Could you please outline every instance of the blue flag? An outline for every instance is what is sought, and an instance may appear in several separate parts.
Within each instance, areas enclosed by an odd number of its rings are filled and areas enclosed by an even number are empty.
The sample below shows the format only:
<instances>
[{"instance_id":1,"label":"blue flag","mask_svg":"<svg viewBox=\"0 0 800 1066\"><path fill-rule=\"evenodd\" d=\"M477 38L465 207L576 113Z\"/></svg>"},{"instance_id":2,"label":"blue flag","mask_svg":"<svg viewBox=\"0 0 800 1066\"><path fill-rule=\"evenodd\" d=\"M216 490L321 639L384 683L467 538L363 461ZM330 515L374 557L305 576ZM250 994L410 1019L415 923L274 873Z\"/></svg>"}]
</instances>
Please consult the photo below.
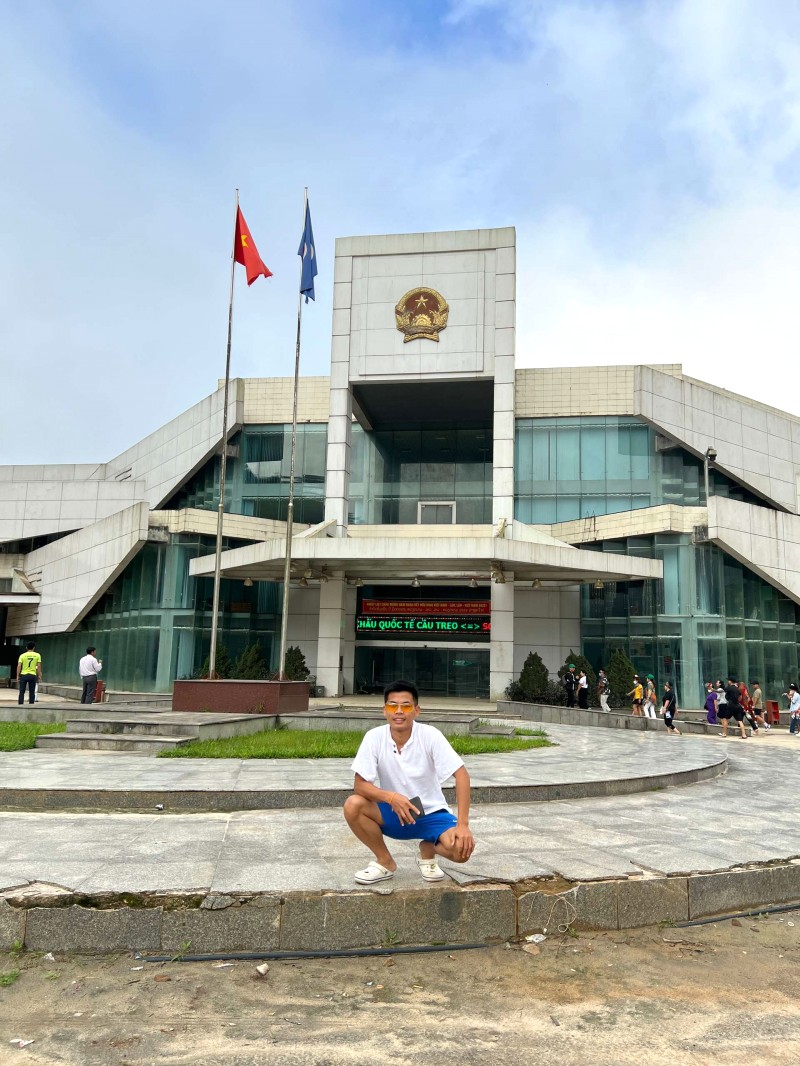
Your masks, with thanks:
<instances>
[{"instance_id":1,"label":"blue flag","mask_svg":"<svg viewBox=\"0 0 800 1066\"><path fill-rule=\"evenodd\" d=\"M318 273L315 247L310 215L310 209L307 201L306 206L305 225L298 252L302 260L302 270L300 286L300 293L305 296L305 303L310 298L315 301L314 280Z\"/></svg>"}]
</instances>

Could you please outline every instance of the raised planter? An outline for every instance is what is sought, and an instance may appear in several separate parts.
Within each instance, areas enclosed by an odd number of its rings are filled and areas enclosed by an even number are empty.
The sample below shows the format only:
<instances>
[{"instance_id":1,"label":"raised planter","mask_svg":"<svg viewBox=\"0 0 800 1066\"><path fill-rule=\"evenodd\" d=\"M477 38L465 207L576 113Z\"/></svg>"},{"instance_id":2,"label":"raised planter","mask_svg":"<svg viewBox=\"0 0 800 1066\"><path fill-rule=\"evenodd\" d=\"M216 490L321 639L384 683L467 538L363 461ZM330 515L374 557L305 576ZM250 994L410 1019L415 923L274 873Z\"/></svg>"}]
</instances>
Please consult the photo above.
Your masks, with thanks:
<instances>
[{"instance_id":1,"label":"raised planter","mask_svg":"<svg viewBox=\"0 0 800 1066\"><path fill-rule=\"evenodd\" d=\"M205 680L175 680L172 701L172 711L270 714L293 713L308 711L310 683L297 681Z\"/></svg>"}]
</instances>

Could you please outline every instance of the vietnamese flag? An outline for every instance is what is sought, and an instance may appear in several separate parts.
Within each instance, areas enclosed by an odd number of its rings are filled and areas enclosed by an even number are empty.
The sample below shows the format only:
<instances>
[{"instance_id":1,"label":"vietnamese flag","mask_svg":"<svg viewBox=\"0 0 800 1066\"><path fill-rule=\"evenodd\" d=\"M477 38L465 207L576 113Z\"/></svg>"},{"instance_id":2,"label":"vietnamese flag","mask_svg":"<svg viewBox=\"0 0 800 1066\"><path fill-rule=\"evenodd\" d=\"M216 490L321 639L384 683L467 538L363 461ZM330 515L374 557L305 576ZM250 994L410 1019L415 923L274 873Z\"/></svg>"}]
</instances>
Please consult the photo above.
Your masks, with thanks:
<instances>
[{"instance_id":1,"label":"vietnamese flag","mask_svg":"<svg viewBox=\"0 0 800 1066\"><path fill-rule=\"evenodd\" d=\"M245 267L248 286L252 284L259 276L272 277L272 273L262 261L243 216L240 208L237 207L234 247L234 260Z\"/></svg>"}]
</instances>

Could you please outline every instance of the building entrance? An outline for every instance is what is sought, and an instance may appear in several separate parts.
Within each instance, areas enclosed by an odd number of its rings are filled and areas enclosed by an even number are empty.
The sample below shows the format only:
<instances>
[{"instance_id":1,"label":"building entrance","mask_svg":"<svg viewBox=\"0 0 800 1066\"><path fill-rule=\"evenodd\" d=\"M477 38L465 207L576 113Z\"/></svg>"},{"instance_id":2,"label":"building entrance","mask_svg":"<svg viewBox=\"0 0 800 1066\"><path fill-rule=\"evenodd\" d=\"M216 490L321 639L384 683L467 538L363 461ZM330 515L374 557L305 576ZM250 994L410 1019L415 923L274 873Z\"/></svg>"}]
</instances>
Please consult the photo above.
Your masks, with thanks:
<instances>
[{"instance_id":1,"label":"building entrance","mask_svg":"<svg viewBox=\"0 0 800 1066\"><path fill-rule=\"evenodd\" d=\"M460 648L407 648L362 646L355 648L355 692L380 692L384 685L400 677L415 682L421 695L448 696L470 698L489 698L489 670L490 654L488 649Z\"/></svg>"}]
</instances>

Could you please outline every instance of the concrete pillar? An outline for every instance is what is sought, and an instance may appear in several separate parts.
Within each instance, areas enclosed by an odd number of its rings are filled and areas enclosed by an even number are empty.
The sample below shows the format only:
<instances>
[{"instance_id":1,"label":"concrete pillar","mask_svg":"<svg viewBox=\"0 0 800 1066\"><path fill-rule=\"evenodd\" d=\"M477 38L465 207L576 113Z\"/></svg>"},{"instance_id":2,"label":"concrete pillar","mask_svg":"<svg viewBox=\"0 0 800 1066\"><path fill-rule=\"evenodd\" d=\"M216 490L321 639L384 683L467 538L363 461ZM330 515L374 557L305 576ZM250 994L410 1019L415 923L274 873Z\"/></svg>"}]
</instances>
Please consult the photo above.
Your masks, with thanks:
<instances>
[{"instance_id":1,"label":"concrete pillar","mask_svg":"<svg viewBox=\"0 0 800 1066\"><path fill-rule=\"evenodd\" d=\"M348 523L348 511L352 400L349 381L350 361L350 312L352 269L352 258L348 256L337 256L335 262L333 320L330 384L330 413L328 425L328 439L325 496L325 520L336 520L335 536L345 537Z\"/></svg>"},{"instance_id":2,"label":"concrete pillar","mask_svg":"<svg viewBox=\"0 0 800 1066\"><path fill-rule=\"evenodd\" d=\"M514 588L513 575L506 571L506 582L502 584L491 583L491 632L490 655L490 699L495 700L504 698L505 689L514 678Z\"/></svg>"},{"instance_id":3,"label":"concrete pillar","mask_svg":"<svg viewBox=\"0 0 800 1066\"><path fill-rule=\"evenodd\" d=\"M345 581L343 573L330 576L328 581L320 586L320 600L316 674L317 684L325 688L326 696L340 695L340 658L343 654L343 637L345 606Z\"/></svg>"}]
</instances>

